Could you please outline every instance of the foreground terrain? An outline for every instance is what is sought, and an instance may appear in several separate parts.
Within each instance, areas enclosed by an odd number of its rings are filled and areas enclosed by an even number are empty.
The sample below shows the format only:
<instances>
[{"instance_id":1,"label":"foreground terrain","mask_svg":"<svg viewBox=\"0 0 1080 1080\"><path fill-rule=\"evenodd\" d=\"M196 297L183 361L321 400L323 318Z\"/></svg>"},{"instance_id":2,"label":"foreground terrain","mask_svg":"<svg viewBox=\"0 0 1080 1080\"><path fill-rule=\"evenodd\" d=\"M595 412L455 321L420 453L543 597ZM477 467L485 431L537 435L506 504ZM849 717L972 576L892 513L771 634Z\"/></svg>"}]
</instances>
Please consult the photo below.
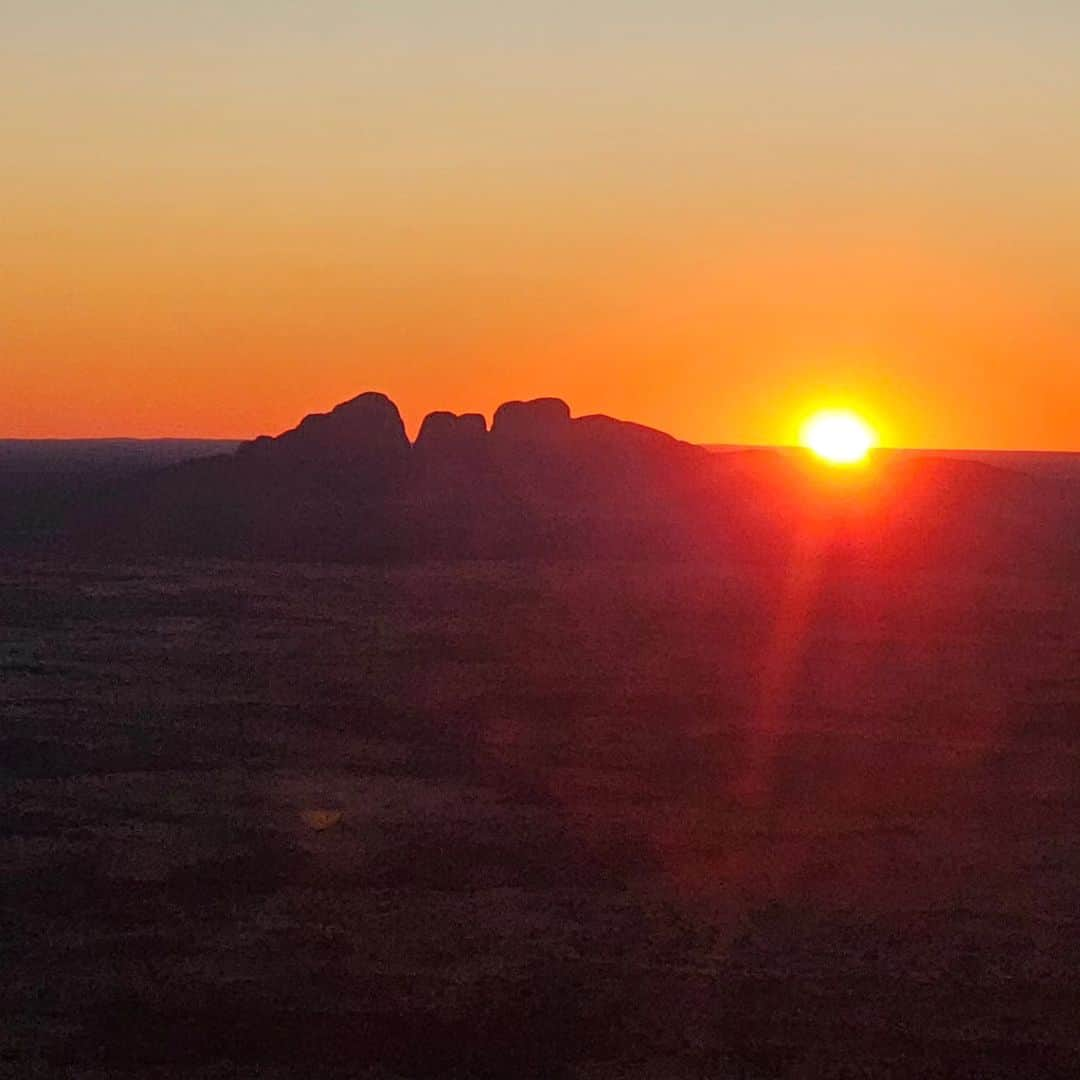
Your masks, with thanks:
<instances>
[{"instance_id":1,"label":"foreground terrain","mask_svg":"<svg viewBox=\"0 0 1080 1080\"><path fill-rule=\"evenodd\" d=\"M847 571L807 553L782 569L731 570L702 563L456 563L384 569L170 561L70 565L14 559L0 564L0 916L4 937L0 1066L11 1077L759 1077L1063 1077L1080 1075L1080 985L1080 595L1065 577Z\"/></svg>"}]
</instances>

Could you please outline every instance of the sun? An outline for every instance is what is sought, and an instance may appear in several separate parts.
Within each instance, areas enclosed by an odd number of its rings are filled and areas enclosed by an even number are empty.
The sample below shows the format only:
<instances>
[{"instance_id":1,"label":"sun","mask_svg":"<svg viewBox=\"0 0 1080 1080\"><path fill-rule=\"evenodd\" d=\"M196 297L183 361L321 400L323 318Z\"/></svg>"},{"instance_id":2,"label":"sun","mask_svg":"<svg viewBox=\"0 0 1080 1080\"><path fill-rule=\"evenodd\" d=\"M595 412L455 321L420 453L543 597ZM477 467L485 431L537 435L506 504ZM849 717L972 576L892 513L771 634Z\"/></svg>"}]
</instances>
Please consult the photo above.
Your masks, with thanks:
<instances>
[{"instance_id":1,"label":"sun","mask_svg":"<svg viewBox=\"0 0 1080 1080\"><path fill-rule=\"evenodd\" d=\"M808 419L801 431L801 444L829 464L841 466L857 465L865 461L878 442L875 432L863 418L850 410L827 410L815 414Z\"/></svg>"}]
</instances>

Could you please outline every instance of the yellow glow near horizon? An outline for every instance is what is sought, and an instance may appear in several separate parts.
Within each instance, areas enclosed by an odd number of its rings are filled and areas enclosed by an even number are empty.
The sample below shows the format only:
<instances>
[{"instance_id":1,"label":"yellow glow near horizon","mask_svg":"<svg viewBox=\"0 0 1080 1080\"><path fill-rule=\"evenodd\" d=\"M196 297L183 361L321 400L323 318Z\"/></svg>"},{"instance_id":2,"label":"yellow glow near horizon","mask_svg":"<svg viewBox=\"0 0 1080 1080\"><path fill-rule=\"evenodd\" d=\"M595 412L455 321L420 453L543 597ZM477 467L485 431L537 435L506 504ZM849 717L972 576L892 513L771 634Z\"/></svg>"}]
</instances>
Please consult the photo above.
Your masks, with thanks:
<instances>
[{"instance_id":1,"label":"yellow glow near horizon","mask_svg":"<svg viewBox=\"0 0 1080 1080\"><path fill-rule=\"evenodd\" d=\"M850 410L830 410L817 413L806 422L801 433L801 444L829 464L849 466L863 463L878 441L875 432L865 420Z\"/></svg>"}]
</instances>

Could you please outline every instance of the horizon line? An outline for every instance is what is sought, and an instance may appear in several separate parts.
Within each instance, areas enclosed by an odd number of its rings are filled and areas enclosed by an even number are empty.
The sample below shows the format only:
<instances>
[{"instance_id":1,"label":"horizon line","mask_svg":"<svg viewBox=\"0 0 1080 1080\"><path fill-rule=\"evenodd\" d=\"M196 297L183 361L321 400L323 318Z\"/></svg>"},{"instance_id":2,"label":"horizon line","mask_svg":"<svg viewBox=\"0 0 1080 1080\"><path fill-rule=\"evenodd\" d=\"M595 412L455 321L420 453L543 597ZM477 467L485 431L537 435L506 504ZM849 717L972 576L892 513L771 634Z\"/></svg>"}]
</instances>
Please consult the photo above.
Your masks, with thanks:
<instances>
[{"instance_id":1,"label":"horizon line","mask_svg":"<svg viewBox=\"0 0 1080 1080\"><path fill-rule=\"evenodd\" d=\"M77 443L219 443L240 444L254 440L255 436L241 437L185 435L157 436L102 435L84 436L0 436L0 444L20 443L24 444ZM871 452L902 453L979 454L1027 454L1080 455L1080 448L1066 449L1019 447L1000 447L996 448L945 446L878 446ZM804 451L805 447L788 443L753 443L695 442L681 438L681 441L715 452L727 450L763 450ZM416 440L409 440L412 445Z\"/></svg>"}]
</instances>

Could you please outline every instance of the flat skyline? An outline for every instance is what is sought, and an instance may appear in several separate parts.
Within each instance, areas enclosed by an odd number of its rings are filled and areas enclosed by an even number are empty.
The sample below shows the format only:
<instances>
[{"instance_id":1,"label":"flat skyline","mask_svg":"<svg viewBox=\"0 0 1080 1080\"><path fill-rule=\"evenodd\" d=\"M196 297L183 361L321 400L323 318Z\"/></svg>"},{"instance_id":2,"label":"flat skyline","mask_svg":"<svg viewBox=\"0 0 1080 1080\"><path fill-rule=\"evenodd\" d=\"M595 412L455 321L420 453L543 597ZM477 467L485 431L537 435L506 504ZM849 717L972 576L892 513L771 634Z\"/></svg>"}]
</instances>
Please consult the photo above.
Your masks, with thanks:
<instances>
[{"instance_id":1,"label":"flat skyline","mask_svg":"<svg viewBox=\"0 0 1080 1080\"><path fill-rule=\"evenodd\" d=\"M398 402L411 434L431 409L491 412L503 400L558 394L579 414L604 411L701 443L787 444L809 411L837 403L867 414L887 446L1080 450L1080 146L1072 135L1080 108L1080 8L1062 3L772 4L587 0L533 5L404 1L372 11L334 0L231 4L41 3L13 0L0 21L4 275L0 298L0 437L247 437L280 431L369 387Z\"/></svg>"}]
</instances>

